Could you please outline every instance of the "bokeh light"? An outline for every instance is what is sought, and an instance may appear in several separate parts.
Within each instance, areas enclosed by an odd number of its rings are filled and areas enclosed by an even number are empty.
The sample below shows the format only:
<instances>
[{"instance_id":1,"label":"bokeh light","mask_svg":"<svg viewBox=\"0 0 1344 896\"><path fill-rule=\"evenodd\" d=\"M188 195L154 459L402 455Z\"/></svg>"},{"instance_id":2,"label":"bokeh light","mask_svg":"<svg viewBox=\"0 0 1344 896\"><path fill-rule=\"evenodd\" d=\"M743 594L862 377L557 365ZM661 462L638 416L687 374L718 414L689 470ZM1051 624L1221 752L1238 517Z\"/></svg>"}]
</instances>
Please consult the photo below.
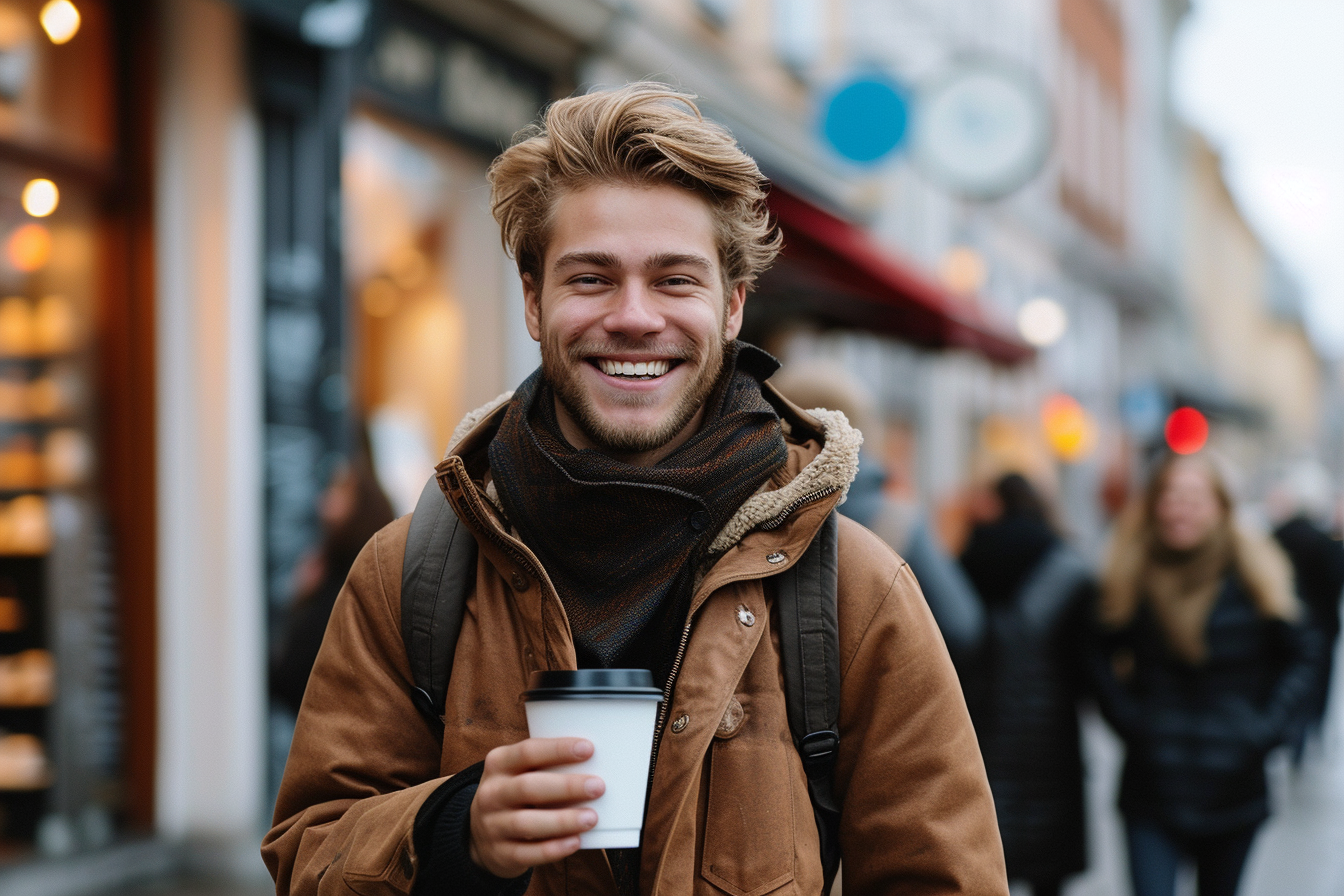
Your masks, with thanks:
<instances>
[{"instance_id":1,"label":"bokeh light","mask_svg":"<svg viewBox=\"0 0 1344 896\"><path fill-rule=\"evenodd\" d=\"M1202 449L1208 441L1209 425L1204 415L1196 409L1189 407L1182 407L1175 410L1168 416L1164 429L1165 439L1171 450L1178 454L1192 454Z\"/></svg>"},{"instance_id":2,"label":"bokeh light","mask_svg":"<svg viewBox=\"0 0 1344 896\"><path fill-rule=\"evenodd\" d=\"M401 300L399 292L392 282L385 278L380 277L370 281L361 292L361 304L366 314L375 318L386 318L393 314Z\"/></svg>"},{"instance_id":3,"label":"bokeh light","mask_svg":"<svg viewBox=\"0 0 1344 896\"><path fill-rule=\"evenodd\" d=\"M80 28L81 18L79 11L70 0L50 0L43 7L39 16L40 23L52 42L58 45L66 43L73 38Z\"/></svg>"},{"instance_id":4,"label":"bokeh light","mask_svg":"<svg viewBox=\"0 0 1344 896\"><path fill-rule=\"evenodd\" d=\"M1043 429L1047 443L1056 456L1065 462L1072 463L1082 460L1091 453L1096 443L1096 427L1091 417L1078 401L1068 394L1058 393L1046 399L1042 406L1041 416Z\"/></svg>"},{"instance_id":5,"label":"bokeh light","mask_svg":"<svg viewBox=\"0 0 1344 896\"><path fill-rule=\"evenodd\" d=\"M59 191L55 183L48 179L38 178L29 181L25 186L21 195L21 200L23 207L28 214L34 217L46 217L55 211L59 203Z\"/></svg>"},{"instance_id":6,"label":"bokeh light","mask_svg":"<svg viewBox=\"0 0 1344 896\"><path fill-rule=\"evenodd\" d=\"M29 273L39 270L46 265L50 258L52 249L52 241L50 233L46 227L36 223L30 223L17 228L10 236L6 245L7 256L13 267L22 272Z\"/></svg>"},{"instance_id":7,"label":"bokeh light","mask_svg":"<svg viewBox=\"0 0 1344 896\"><path fill-rule=\"evenodd\" d=\"M945 286L954 293L961 296L973 296L983 288L987 278L987 265L979 252L969 246L954 246L948 250L943 257L940 269L941 278Z\"/></svg>"},{"instance_id":8,"label":"bokeh light","mask_svg":"<svg viewBox=\"0 0 1344 896\"><path fill-rule=\"evenodd\" d=\"M1065 310L1056 300L1046 297L1037 297L1026 302L1019 310L1017 316L1017 324L1019 332L1023 339L1035 347L1042 348L1055 344L1062 338L1068 327L1068 318Z\"/></svg>"}]
</instances>

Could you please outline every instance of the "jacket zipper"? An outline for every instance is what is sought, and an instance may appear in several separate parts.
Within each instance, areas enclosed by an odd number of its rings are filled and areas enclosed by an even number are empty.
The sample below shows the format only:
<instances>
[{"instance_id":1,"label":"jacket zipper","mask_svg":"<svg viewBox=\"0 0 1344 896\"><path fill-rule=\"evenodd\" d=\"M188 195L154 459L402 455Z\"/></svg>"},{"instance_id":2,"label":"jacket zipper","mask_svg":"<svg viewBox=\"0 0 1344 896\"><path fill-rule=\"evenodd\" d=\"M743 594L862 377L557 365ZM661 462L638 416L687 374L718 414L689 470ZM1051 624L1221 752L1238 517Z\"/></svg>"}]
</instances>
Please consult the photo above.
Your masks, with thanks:
<instances>
[{"instance_id":1,"label":"jacket zipper","mask_svg":"<svg viewBox=\"0 0 1344 896\"><path fill-rule=\"evenodd\" d=\"M693 612L688 617L682 633L678 649L665 686L655 726L654 737L651 753L647 788L651 788L662 736L670 706L672 691L687 648L692 624Z\"/></svg>"},{"instance_id":2,"label":"jacket zipper","mask_svg":"<svg viewBox=\"0 0 1344 896\"><path fill-rule=\"evenodd\" d=\"M663 698L656 721L647 787L651 788L656 764L670 706L673 689L688 646L693 617L696 607L690 613L684 626L676 655L663 691ZM840 490L837 486L831 486L800 497L792 501L774 517L756 528L769 531L780 527L790 515L802 506L829 496Z\"/></svg>"},{"instance_id":3,"label":"jacket zipper","mask_svg":"<svg viewBox=\"0 0 1344 896\"><path fill-rule=\"evenodd\" d=\"M764 531L771 531L780 527L793 512L805 505L829 496L840 490L838 486L830 486L796 498L784 507L780 512L770 519L758 525L757 528Z\"/></svg>"}]
</instances>

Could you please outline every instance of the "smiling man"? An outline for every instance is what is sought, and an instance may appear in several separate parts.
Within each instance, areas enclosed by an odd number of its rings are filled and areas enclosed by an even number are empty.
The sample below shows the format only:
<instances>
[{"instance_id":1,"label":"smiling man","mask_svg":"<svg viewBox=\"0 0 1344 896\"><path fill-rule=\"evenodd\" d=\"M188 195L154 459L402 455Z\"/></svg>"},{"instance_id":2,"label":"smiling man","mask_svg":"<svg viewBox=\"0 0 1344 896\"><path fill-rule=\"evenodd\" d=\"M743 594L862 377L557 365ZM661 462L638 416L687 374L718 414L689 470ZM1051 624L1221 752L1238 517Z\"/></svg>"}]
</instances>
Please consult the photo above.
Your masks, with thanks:
<instances>
[{"instance_id":1,"label":"smiling man","mask_svg":"<svg viewBox=\"0 0 1344 896\"><path fill-rule=\"evenodd\" d=\"M854 478L860 436L838 412L797 409L767 384L775 359L737 340L748 289L779 251L780 237L765 211L762 174L725 130L702 119L690 98L652 83L555 102L540 124L496 160L490 174L494 212L522 277L528 330L541 345L542 366L513 393L465 418L436 473L446 498L480 546L474 587L467 597L439 734L418 713L400 624L401 572L410 521L394 522L365 547L338 602L303 703L271 830L262 849L279 893L444 894L820 894L827 888L806 774L792 739L782 679L775 576L802 557ZM838 538L839 741L831 786L841 807L839 838L847 894L1008 894L994 813L975 739L952 667L909 567L874 535L842 518ZM579 835L598 821L581 803L602 793L604 781L563 768L593 752L583 740L529 738L520 697L533 670L593 668L646 668L663 691L641 847L580 851Z\"/></svg>"}]
</instances>

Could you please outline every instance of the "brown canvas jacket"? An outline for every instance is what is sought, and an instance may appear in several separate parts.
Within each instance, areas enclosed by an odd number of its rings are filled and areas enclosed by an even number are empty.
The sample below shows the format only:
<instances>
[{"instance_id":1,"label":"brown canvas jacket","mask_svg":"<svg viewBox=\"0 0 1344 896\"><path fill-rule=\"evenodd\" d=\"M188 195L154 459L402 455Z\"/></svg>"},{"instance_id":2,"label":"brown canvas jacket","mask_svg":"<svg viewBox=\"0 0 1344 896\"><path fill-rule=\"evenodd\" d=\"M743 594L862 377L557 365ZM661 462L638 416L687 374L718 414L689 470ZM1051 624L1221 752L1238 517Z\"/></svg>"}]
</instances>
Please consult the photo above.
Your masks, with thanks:
<instances>
[{"instance_id":1,"label":"brown canvas jacket","mask_svg":"<svg viewBox=\"0 0 1344 896\"><path fill-rule=\"evenodd\" d=\"M424 800L450 776L482 760L490 749L528 736L521 697L531 671L577 667L564 609L530 550L505 530L490 499L484 453L502 415L502 405L470 416L437 473L446 496L480 542L476 590L468 598L445 707L446 734L441 743L412 705L411 675L400 632L399 588L408 517L377 534L357 559L335 609L304 700L270 831L261 849L279 894L408 894L420 863L412 842L413 823ZM724 553L698 584L683 643L684 656L662 727L643 837L641 888L644 893L750 896L823 892L818 838L800 759L791 741L770 592L763 580L797 560L854 475L859 437L838 413L797 411L775 395L785 420L791 456L783 474L747 502L714 542ZM845 894L1008 894L992 799L962 694L939 634L909 567L877 536L841 517L838 596L842 685L835 790L842 803L841 838ZM583 850L567 860L535 869L528 894L616 894L604 852Z\"/></svg>"}]
</instances>

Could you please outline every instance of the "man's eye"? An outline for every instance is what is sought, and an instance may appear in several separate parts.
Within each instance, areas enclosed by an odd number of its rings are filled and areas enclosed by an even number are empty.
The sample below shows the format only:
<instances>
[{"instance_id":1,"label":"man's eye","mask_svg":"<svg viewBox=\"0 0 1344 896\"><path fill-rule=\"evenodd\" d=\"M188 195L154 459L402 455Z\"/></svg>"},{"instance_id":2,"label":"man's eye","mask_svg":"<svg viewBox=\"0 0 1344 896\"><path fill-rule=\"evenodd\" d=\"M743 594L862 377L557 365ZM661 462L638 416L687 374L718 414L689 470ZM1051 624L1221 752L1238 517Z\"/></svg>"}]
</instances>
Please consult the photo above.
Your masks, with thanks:
<instances>
[{"instance_id":1,"label":"man's eye","mask_svg":"<svg viewBox=\"0 0 1344 896\"><path fill-rule=\"evenodd\" d=\"M665 279L662 285L672 287L685 287L695 285L695 281L691 278L683 276L674 276Z\"/></svg>"},{"instance_id":2,"label":"man's eye","mask_svg":"<svg viewBox=\"0 0 1344 896\"><path fill-rule=\"evenodd\" d=\"M572 284L586 286L594 286L599 285L603 282L601 278L595 275L581 275L571 279Z\"/></svg>"}]
</instances>

